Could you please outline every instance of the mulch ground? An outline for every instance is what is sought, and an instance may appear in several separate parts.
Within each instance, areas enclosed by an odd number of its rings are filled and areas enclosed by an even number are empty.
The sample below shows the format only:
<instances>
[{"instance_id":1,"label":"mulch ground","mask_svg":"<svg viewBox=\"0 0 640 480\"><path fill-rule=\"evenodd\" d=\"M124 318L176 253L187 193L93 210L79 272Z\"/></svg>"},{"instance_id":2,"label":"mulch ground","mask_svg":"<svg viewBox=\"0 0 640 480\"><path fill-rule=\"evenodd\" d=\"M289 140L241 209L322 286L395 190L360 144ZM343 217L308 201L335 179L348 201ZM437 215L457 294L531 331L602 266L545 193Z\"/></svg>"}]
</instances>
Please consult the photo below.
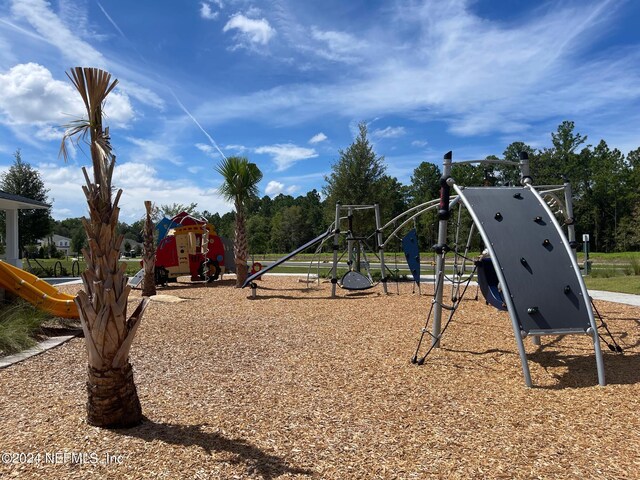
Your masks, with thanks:
<instances>
[{"instance_id":1,"label":"mulch ground","mask_svg":"<svg viewBox=\"0 0 640 480\"><path fill-rule=\"evenodd\" d=\"M542 348L526 342L534 388L525 388L508 315L472 299L464 300L441 344L421 367L410 363L432 297L411 294L411 285L401 285L402 294L381 295L382 287L329 300L329 283L308 289L295 278L267 277L260 284L259 299L247 299L251 291L235 289L229 279L208 286L183 284L159 290L164 295L186 299L181 302L153 301L147 310L132 349L131 360L146 421L138 427L124 430L105 430L89 426L85 419L86 354L82 338L0 371L0 449L3 453L0 478L234 479L239 478L405 479L450 478L640 479L640 309L602 301L596 304L626 352L621 356L605 350L606 387L598 387L592 343L587 336L543 337ZM130 312L141 295L135 292L130 303Z\"/></svg>"}]
</instances>

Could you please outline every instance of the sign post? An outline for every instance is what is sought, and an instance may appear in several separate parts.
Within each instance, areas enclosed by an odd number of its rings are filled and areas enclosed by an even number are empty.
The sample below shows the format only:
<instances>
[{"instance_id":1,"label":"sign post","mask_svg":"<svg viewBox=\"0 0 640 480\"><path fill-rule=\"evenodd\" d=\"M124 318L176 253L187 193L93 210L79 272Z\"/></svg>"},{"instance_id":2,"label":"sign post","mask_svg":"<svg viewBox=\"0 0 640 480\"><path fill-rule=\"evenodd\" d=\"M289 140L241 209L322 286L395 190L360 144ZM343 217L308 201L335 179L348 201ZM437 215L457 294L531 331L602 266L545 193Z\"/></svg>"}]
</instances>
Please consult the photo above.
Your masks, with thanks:
<instances>
[{"instance_id":1,"label":"sign post","mask_svg":"<svg viewBox=\"0 0 640 480\"><path fill-rule=\"evenodd\" d=\"M583 234L583 245L584 261L584 265L583 270L585 273L585 275L589 275L591 272L591 263L589 259L589 243L590 239L589 234Z\"/></svg>"}]
</instances>

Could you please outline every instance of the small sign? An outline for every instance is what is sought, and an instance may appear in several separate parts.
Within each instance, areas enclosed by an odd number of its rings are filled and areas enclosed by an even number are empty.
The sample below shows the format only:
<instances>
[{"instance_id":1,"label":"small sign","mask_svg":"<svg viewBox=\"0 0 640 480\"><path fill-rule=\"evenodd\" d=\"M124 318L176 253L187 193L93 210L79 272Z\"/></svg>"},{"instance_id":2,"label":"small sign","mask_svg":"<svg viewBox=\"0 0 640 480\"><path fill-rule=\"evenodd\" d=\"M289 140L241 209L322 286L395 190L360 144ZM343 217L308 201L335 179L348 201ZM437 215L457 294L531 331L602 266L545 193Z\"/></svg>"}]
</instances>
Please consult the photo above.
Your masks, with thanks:
<instances>
[{"instance_id":1,"label":"small sign","mask_svg":"<svg viewBox=\"0 0 640 480\"><path fill-rule=\"evenodd\" d=\"M589 242L590 238L589 239L589 234L583 234L583 237L582 238L583 242Z\"/></svg>"}]
</instances>

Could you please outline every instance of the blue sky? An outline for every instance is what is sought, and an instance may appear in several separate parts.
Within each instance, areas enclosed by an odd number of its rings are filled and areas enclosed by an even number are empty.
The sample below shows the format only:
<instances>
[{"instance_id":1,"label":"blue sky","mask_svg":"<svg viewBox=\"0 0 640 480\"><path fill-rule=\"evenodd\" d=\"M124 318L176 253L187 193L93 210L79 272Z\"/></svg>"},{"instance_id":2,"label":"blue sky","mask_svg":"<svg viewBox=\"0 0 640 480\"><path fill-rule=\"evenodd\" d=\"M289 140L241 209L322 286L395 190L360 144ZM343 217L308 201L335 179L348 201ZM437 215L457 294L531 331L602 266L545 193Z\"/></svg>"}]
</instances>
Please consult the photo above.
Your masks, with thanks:
<instances>
[{"instance_id":1,"label":"blue sky","mask_svg":"<svg viewBox=\"0 0 640 480\"><path fill-rule=\"evenodd\" d=\"M438 163L448 149L460 160L501 154L512 141L523 141L540 148L550 145L550 134L562 120L575 120L577 129L595 144L602 138L625 153L640 146L640 1L621 1L427 0L423 1L163 0L0 0L0 172L8 168L18 147L24 159L40 170L53 202L53 216L58 219L85 215L80 165L88 165L87 149L75 151L67 164L57 156L64 125L82 113L79 97L64 73L75 65L107 68L120 82L105 108L118 161L114 182L124 190L121 219L130 222L141 217L145 198L161 204L197 202L201 210L224 212L232 209L215 192L221 181L214 168L223 155L245 155L264 171L260 194L303 194L313 188L320 189L339 151L351 144L357 122L366 121L377 153L385 157L389 174L408 184L412 170L424 160Z\"/></svg>"}]
</instances>

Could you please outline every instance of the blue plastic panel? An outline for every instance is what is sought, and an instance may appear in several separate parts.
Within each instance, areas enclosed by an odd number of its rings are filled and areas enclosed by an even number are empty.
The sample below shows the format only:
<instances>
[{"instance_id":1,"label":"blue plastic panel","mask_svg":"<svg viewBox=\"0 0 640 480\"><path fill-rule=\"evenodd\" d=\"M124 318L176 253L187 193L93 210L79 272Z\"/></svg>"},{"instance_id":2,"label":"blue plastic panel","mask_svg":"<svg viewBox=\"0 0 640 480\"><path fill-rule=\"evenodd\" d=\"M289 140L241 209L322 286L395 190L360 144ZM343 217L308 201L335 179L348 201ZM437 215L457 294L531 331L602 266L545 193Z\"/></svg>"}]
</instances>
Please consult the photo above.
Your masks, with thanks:
<instances>
[{"instance_id":1,"label":"blue plastic panel","mask_svg":"<svg viewBox=\"0 0 640 480\"><path fill-rule=\"evenodd\" d=\"M420 258L417 233L415 229L411 229L402 239L402 248L413 278L416 283L420 285Z\"/></svg>"}]
</instances>

